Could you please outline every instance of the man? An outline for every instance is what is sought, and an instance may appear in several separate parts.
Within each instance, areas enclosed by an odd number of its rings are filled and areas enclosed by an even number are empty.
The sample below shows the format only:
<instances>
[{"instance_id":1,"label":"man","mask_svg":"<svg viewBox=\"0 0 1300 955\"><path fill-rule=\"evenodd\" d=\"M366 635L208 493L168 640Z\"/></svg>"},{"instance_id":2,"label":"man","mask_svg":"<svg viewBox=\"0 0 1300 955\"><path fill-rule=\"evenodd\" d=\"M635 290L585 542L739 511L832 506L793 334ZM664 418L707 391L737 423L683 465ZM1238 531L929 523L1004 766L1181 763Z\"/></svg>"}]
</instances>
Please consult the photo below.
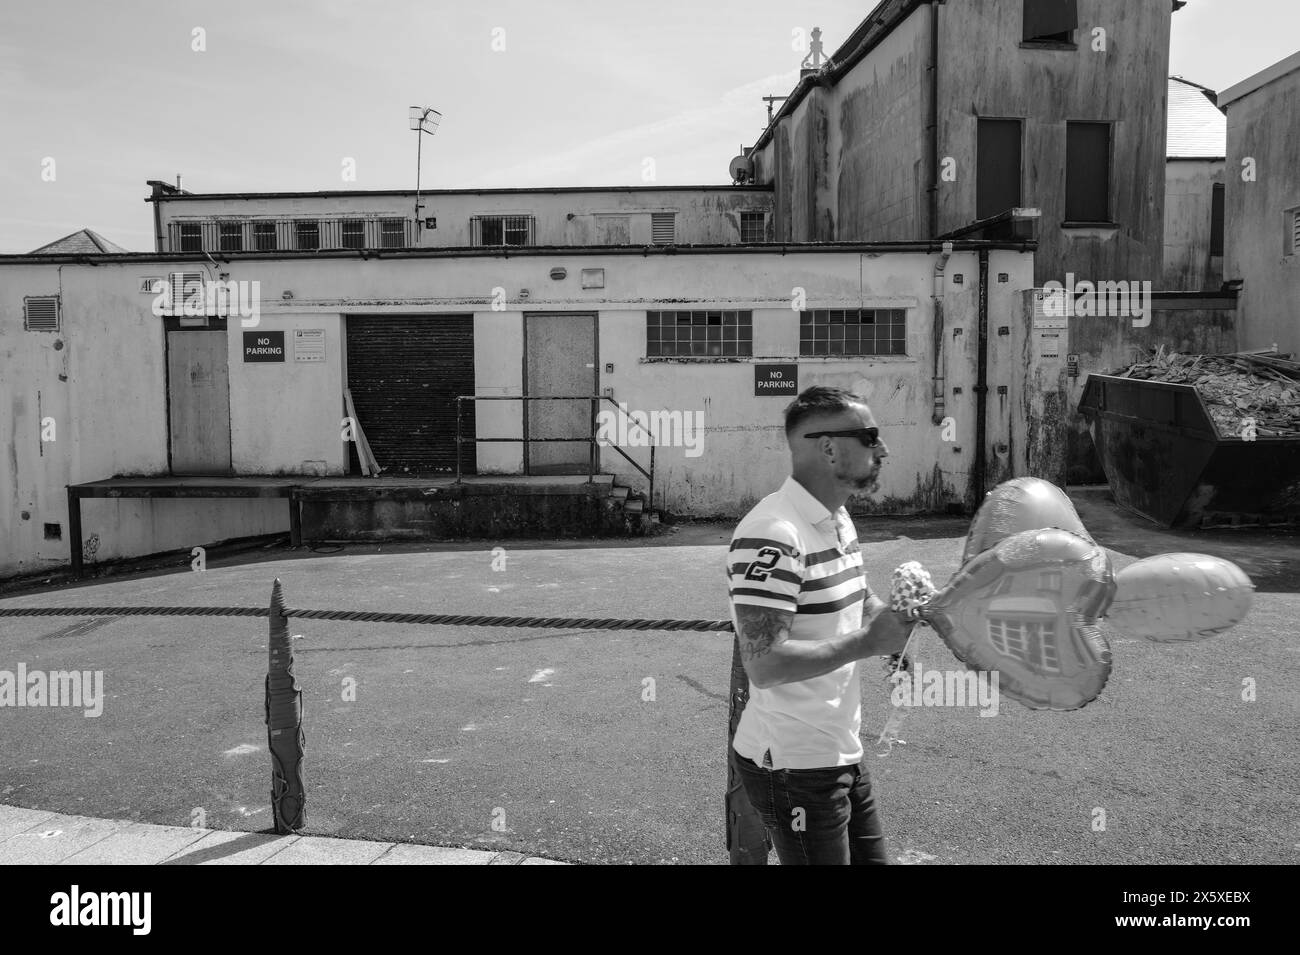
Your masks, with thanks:
<instances>
[{"instance_id":1,"label":"man","mask_svg":"<svg viewBox=\"0 0 1300 955\"><path fill-rule=\"evenodd\" d=\"M761 819L782 864L888 864L884 841L859 736L861 714L858 660L902 652L908 636L905 622L872 594L864 578L855 528L844 506L850 495L878 491L878 474L889 451L863 398L839 388L815 387L804 391L785 411L785 433L792 455L792 477L743 517L733 537L728 558L729 588L740 656L749 681L749 696L735 732L732 761L749 803Z\"/></svg>"}]
</instances>

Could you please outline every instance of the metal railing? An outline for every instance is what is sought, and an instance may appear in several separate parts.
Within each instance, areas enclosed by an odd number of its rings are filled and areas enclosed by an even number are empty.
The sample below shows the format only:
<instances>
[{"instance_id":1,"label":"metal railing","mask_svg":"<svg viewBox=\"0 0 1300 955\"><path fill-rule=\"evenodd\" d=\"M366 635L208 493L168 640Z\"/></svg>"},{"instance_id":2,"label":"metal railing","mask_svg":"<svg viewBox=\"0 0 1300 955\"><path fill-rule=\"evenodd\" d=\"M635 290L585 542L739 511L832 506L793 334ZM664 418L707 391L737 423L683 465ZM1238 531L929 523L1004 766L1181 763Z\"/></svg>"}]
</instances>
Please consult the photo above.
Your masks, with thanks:
<instances>
[{"instance_id":1,"label":"metal railing","mask_svg":"<svg viewBox=\"0 0 1300 955\"><path fill-rule=\"evenodd\" d=\"M597 407L601 401L606 401L625 414L612 397L599 395L554 396L511 395L456 395L456 483L462 483L462 450L464 442L521 442L526 446L532 443L587 443L590 447L588 466L588 483L593 483L598 464L600 444L597 440ZM463 402L484 400L531 401L591 401L590 436L581 438L489 437L475 437L467 438L463 436ZM635 461L617 444L608 444L648 480L648 506L654 508L655 443L653 434L632 417L624 415L628 421L650 437L650 459L648 471Z\"/></svg>"}]
</instances>

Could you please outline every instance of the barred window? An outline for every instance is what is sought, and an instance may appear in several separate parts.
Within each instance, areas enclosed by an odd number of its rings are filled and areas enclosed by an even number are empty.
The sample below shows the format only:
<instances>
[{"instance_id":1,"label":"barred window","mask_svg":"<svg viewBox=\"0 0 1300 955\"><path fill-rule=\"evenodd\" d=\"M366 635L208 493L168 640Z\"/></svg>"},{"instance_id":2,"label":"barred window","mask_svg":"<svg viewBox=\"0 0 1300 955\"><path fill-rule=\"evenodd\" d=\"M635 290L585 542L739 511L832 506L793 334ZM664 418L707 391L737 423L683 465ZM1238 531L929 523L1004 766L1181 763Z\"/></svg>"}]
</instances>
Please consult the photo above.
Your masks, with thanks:
<instances>
[{"instance_id":1,"label":"barred window","mask_svg":"<svg viewBox=\"0 0 1300 955\"><path fill-rule=\"evenodd\" d=\"M389 218L381 220L380 224L381 230L380 236L382 248L401 248L406 246L406 238L405 234L406 220L401 218Z\"/></svg>"},{"instance_id":2,"label":"barred window","mask_svg":"<svg viewBox=\"0 0 1300 955\"><path fill-rule=\"evenodd\" d=\"M364 220L358 219L342 220L341 227L341 243L344 248L361 249L365 247Z\"/></svg>"},{"instance_id":3,"label":"barred window","mask_svg":"<svg viewBox=\"0 0 1300 955\"><path fill-rule=\"evenodd\" d=\"M300 250L315 250L319 248L320 240L319 222L315 220L295 220L296 247Z\"/></svg>"},{"instance_id":4,"label":"barred window","mask_svg":"<svg viewBox=\"0 0 1300 955\"><path fill-rule=\"evenodd\" d=\"M278 247L277 230L276 223L272 221L261 221L253 223L253 240L255 251L275 251Z\"/></svg>"},{"instance_id":5,"label":"barred window","mask_svg":"<svg viewBox=\"0 0 1300 955\"><path fill-rule=\"evenodd\" d=\"M906 354L906 311L902 309L854 309L840 310L819 309L800 312L800 356L881 356Z\"/></svg>"},{"instance_id":6,"label":"barred window","mask_svg":"<svg viewBox=\"0 0 1300 955\"><path fill-rule=\"evenodd\" d=\"M185 222L179 224L180 251L203 251L202 240L202 224L197 222Z\"/></svg>"},{"instance_id":7,"label":"barred window","mask_svg":"<svg viewBox=\"0 0 1300 955\"><path fill-rule=\"evenodd\" d=\"M999 653L1050 671L1060 672L1059 652L1056 643L1056 621L1049 619L1028 619L994 616L990 615L987 622L989 638Z\"/></svg>"},{"instance_id":8,"label":"barred window","mask_svg":"<svg viewBox=\"0 0 1300 955\"><path fill-rule=\"evenodd\" d=\"M711 310L691 310L687 311L647 311L647 357L753 357L752 311Z\"/></svg>"},{"instance_id":9,"label":"barred window","mask_svg":"<svg viewBox=\"0 0 1300 955\"><path fill-rule=\"evenodd\" d=\"M243 224L239 222L220 222L219 227L219 246L221 251L243 251Z\"/></svg>"},{"instance_id":10,"label":"barred window","mask_svg":"<svg viewBox=\"0 0 1300 955\"><path fill-rule=\"evenodd\" d=\"M740 215L741 243L756 243L765 241L765 234L766 212L742 212Z\"/></svg>"},{"instance_id":11,"label":"barred window","mask_svg":"<svg viewBox=\"0 0 1300 955\"><path fill-rule=\"evenodd\" d=\"M532 216L477 216L472 219L475 246L533 246L534 220Z\"/></svg>"}]
</instances>

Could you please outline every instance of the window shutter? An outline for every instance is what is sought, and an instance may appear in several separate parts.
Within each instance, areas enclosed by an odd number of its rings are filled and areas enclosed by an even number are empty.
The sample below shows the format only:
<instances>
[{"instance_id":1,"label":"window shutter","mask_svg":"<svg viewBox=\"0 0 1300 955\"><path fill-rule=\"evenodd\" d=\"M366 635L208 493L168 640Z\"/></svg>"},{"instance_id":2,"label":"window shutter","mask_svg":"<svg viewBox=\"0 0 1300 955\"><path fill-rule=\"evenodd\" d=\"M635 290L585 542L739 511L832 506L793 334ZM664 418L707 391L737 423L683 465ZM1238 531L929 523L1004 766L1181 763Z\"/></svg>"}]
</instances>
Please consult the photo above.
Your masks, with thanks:
<instances>
[{"instance_id":1,"label":"window shutter","mask_svg":"<svg viewBox=\"0 0 1300 955\"><path fill-rule=\"evenodd\" d=\"M28 296L24 298L24 328L28 331L53 332L59 331L60 325L60 305L59 296Z\"/></svg>"},{"instance_id":2,"label":"window shutter","mask_svg":"<svg viewBox=\"0 0 1300 955\"><path fill-rule=\"evenodd\" d=\"M657 244L673 244L675 240L675 213L652 213L652 243Z\"/></svg>"},{"instance_id":3,"label":"window shutter","mask_svg":"<svg viewBox=\"0 0 1300 955\"><path fill-rule=\"evenodd\" d=\"M1292 220L1291 251L1292 254L1300 253L1300 208L1295 208L1291 213Z\"/></svg>"}]
</instances>

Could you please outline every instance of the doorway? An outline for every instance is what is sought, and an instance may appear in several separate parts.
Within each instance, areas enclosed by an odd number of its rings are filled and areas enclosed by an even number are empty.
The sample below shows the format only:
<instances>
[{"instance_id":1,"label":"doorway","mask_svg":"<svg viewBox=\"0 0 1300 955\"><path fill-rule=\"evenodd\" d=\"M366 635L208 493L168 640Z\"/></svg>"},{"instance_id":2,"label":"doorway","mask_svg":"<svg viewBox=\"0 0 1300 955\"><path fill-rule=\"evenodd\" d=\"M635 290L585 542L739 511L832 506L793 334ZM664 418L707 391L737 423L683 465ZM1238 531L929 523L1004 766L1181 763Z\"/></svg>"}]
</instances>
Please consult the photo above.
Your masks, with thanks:
<instances>
[{"instance_id":1,"label":"doorway","mask_svg":"<svg viewBox=\"0 0 1300 955\"><path fill-rule=\"evenodd\" d=\"M229 475L231 471L231 440L227 332L223 328L173 329L167 331L167 349L171 472L176 475Z\"/></svg>"},{"instance_id":2,"label":"doorway","mask_svg":"<svg viewBox=\"0 0 1300 955\"><path fill-rule=\"evenodd\" d=\"M530 396L592 396L598 393L596 316L592 314L544 314L525 314L525 345L524 392ZM525 472L531 475L587 474L591 463L592 401L587 397L583 399L525 402L525 435L530 439L525 445ZM542 438L569 439L564 441L537 441Z\"/></svg>"}]
</instances>

